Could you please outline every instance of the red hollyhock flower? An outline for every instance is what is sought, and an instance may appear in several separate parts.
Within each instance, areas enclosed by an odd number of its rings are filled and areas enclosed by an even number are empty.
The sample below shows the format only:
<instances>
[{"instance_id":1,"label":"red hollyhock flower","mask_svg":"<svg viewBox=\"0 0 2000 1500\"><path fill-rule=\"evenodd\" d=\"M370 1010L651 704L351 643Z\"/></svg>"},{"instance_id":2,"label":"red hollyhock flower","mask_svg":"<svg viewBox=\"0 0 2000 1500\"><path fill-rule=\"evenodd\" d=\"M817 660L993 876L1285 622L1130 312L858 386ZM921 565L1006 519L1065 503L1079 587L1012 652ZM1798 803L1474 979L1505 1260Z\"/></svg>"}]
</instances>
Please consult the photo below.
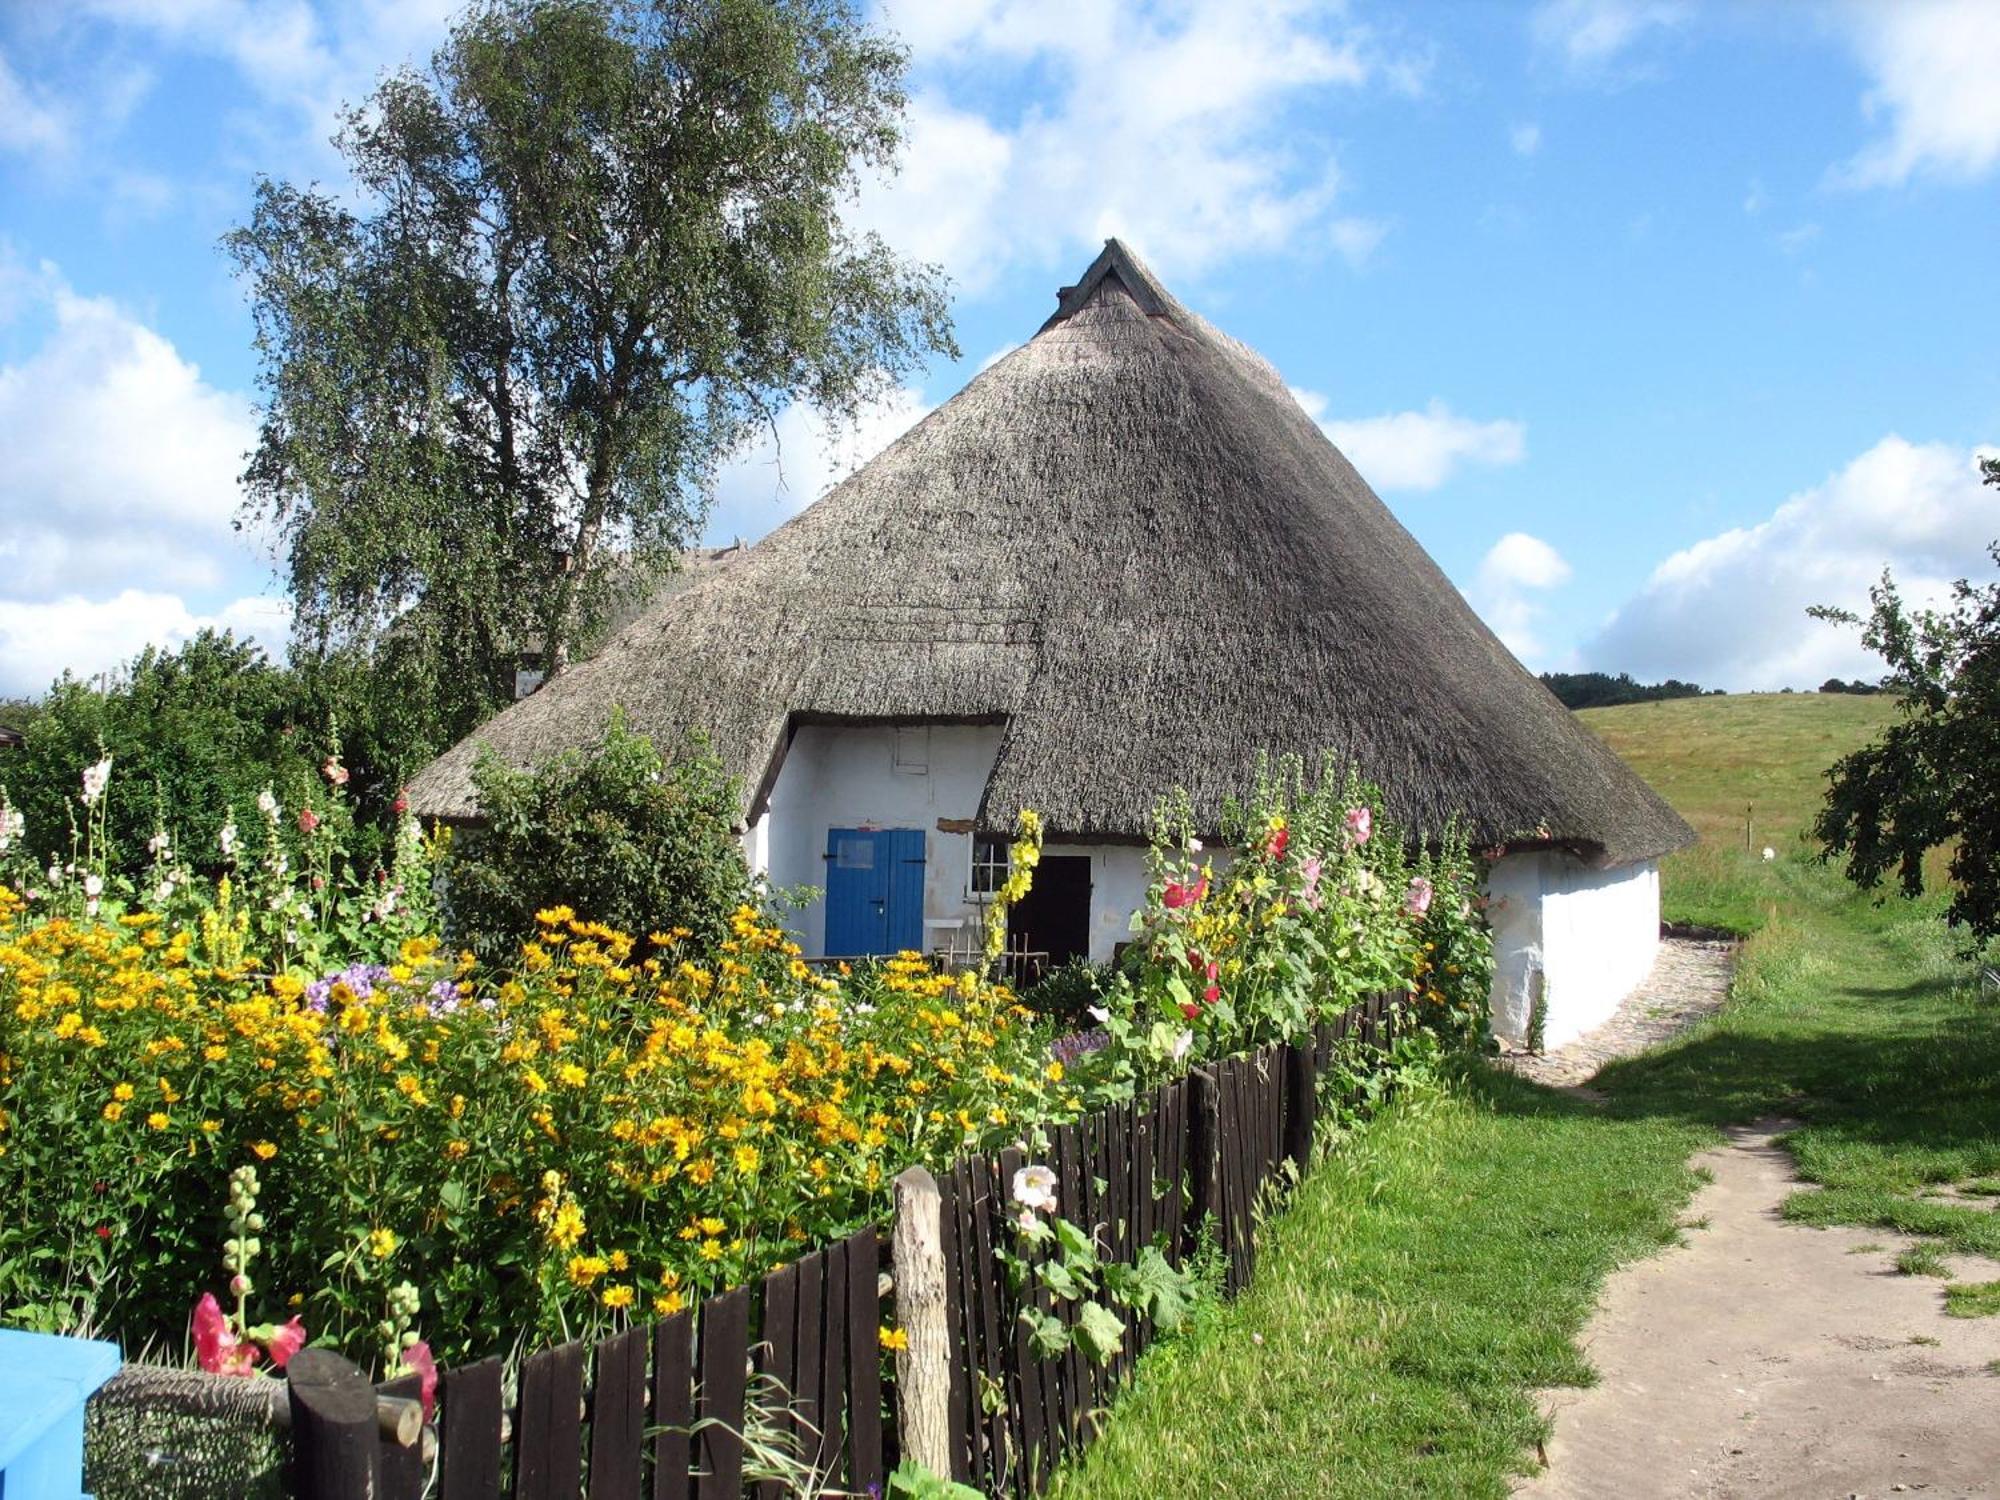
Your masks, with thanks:
<instances>
[{"instance_id":1,"label":"red hollyhock flower","mask_svg":"<svg viewBox=\"0 0 2000 1500\"><path fill-rule=\"evenodd\" d=\"M255 1346L242 1340L230 1326L212 1293L204 1293L195 1306L192 1316L192 1330L198 1366L207 1373L232 1376L249 1376L261 1353Z\"/></svg>"},{"instance_id":2,"label":"red hollyhock flower","mask_svg":"<svg viewBox=\"0 0 2000 1500\"><path fill-rule=\"evenodd\" d=\"M305 1345L308 1336L300 1318L295 1315L286 1323L278 1327L265 1342L273 1365L282 1370L294 1354Z\"/></svg>"},{"instance_id":3,"label":"red hollyhock flower","mask_svg":"<svg viewBox=\"0 0 2000 1500\"><path fill-rule=\"evenodd\" d=\"M1213 1004L1220 999L1221 992L1219 986L1211 983L1204 991L1204 1001L1209 1004Z\"/></svg>"},{"instance_id":4,"label":"red hollyhock flower","mask_svg":"<svg viewBox=\"0 0 2000 1500\"><path fill-rule=\"evenodd\" d=\"M409 812L409 802L407 788L400 790L392 805L392 811L399 816Z\"/></svg>"},{"instance_id":5,"label":"red hollyhock flower","mask_svg":"<svg viewBox=\"0 0 2000 1500\"><path fill-rule=\"evenodd\" d=\"M420 1379L420 1395L425 1421L431 1420L439 1373L427 1342L420 1341L411 1345L403 1351L402 1358L405 1368L416 1373Z\"/></svg>"},{"instance_id":6,"label":"red hollyhock flower","mask_svg":"<svg viewBox=\"0 0 2000 1500\"><path fill-rule=\"evenodd\" d=\"M1289 828L1281 827L1274 831L1267 845L1267 852L1272 859L1282 859L1289 845Z\"/></svg>"},{"instance_id":7,"label":"red hollyhock flower","mask_svg":"<svg viewBox=\"0 0 2000 1500\"><path fill-rule=\"evenodd\" d=\"M303 833L312 834L322 822L310 807L300 809L298 816L298 826Z\"/></svg>"},{"instance_id":8,"label":"red hollyhock flower","mask_svg":"<svg viewBox=\"0 0 2000 1500\"><path fill-rule=\"evenodd\" d=\"M1191 883L1167 882L1162 901L1168 910L1184 909L1195 904L1204 898L1208 889L1208 878L1205 870L1196 881Z\"/></svg>"}]
</instances>

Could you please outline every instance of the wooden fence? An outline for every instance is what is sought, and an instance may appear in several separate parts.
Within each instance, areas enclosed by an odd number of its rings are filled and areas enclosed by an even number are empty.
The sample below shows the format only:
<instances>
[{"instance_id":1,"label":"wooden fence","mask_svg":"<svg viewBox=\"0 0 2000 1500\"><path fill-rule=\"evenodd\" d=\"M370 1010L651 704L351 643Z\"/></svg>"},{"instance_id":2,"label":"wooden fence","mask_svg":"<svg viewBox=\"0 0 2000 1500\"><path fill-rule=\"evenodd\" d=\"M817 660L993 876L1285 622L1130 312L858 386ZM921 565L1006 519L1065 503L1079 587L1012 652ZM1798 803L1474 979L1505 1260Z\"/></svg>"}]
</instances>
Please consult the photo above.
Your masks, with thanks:
<instances>
[{"instance_id":1,"label":"wooden fence","mask_svg":"<svg viewBox=\"0 0 2000 1500\"><path fill-rule=\"evenodd\" d=\"M415 1422L389 1419L417 1389L413 1378L372 1390L346 1362L314 1350L290 1383L293 1489L299 1500L342 1500L362 1494L402 1500L558 1500L736 1500L745 1493L745 1425L788 1430L827 1493L879 1494L898 1456L897 1424L885 1420L884 1399L908 1413L919 1392L884 1387L877 1332L884 1319L883 1237L872 1227L686 1312L585 1345L574 1341L528 1357L510 1409L497 1358L443 1372L433 1424L414 1443ZM1045 1160L1057 1172L1059 1213L1095 1234L1103 1261L1131 1261L1150 1244L1183 1266L1209 1231L1221 1250L1227 1291L1248 1287L1256 1269L1256 1218L1266 1189L1307 1160L1326 1077L1349 1038L1382 1052L1394 1037L1395 996L1381 994L1321 1026L1306 1044L1277 1044L1201 1067L1145 1097L1057 1128ZM935 1184L936 1233L923 1238L934 1264L892 1267L895 1282L943 1279L944 1453L915 1455L994 1496L1041 1493L1059 1462L1092 1440L1099 1417L1156 1333L1147 1320L1132 1318L1121 1353L1101 1366L1073 1347L1054 1360L1037 1357L994 1252L1011 1232L1011 1180L1027 1158L1016 1149L960 1158ZM758 1500L790 1493L778 1481L755 1481ZM1039 1290L1039 1310L1073 1319Z\"/></svg>"},{"instance_id":2,"label":"wooden fence","mask_svg":"<svg viewBox=\"0 0 2000 1500\"><path fill-rule=\"evenodd\" d=\"M1223 1256L1225 1288L1232 1293L1250 1285L1256 1265L1255 1222L1263 1194L1291 1164L1305 1168L1318 1115L1321 1079L1349 1037L1383 1051L1394 1037L1394 996L1376 995L1318 1029L1309 1043L1273 1045L1199 1068L1136 1103L1103 1110L1056 1130L1047 1162L1057 1172L1058 1213L1095 1234L1103 1261L1131 1261L1148 1244L1160 1244L1175 1265L1185 1265L1208 1221ZM964 1158L938 1179L950 1388L947 1460L951 1477L995 1495L1031 1496L1044 1489L1057 1463L1092 1440L1098 1418L1155 1334L1147 1320L1132 1319L1120 1354L1101 1366L1073 1346L1056 1360L1037 1359L994 1255L1010 1231L1012 1175L1026 1162L1020 1150ZM1074 1319L1037 1287L1037 1310Z\"/></svg>"}]
</instances>

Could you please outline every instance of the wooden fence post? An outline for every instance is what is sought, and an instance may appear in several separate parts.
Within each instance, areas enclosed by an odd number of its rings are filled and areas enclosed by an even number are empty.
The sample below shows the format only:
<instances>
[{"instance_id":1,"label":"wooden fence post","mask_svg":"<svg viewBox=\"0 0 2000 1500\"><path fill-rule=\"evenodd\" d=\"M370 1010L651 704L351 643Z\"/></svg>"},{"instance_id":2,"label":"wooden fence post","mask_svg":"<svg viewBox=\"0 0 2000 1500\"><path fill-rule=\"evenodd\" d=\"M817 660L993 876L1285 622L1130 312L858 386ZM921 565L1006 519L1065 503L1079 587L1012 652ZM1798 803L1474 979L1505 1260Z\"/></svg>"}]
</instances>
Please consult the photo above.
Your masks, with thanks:
<instances>
[{"instance_id":1,"label":"wooden fence post","mask_svg":"<svg viewBox=\"0 0 2000 1500\"><path fill-rule=\"evenodd\" d=\"M953 1473L950 1431L951 1356L946 1297L946 1272L942 1242L941 1192L931 1172L915 1165L896 1178L892 1257L896 1316L908 1343L896 1353L896 1389L898 1429L903 1454L942 1478Z\"/></svg>"},{"instance_id":2,"label":"wooden fence post","mask_svg":"<svg viewBox=\"0 0 2000 1500\"><path fill-rule=\"evenodd\" d=\"M1309 1167L1317 1105L1316 1077L1310 1045L1288 1045L1283 1048L1284 1068L1284 1129L1283 1150L1301 1176Z\"/></svg>"},{"instance_id":3,"label":"wooden fence post","mask_svg":"<svg viewBox=\"0 0 2000 1500\"><path fill-rule=\"evenodd\" d=\"M1220 1198L1220 1098L1216 1077L1205 1068L1196 1068L1188 1076L1188 1168L1189 1211L1184 1228L1183 1254L1192 1255L1198 1247L1203 1220L1213 1215L1220 1231L1223 1208Z\"/></svg>"},{"instance_id":4,"label":"wooden fence post","mask_svg":"<svg viewBox=\"0 0 2000 1500\"><path fill-rule=\"evenodd\" d=\"M380 1439L375 1390L359 1369L333 1351L307 1348L292 1356L286 1371L291 1420L293 1490L298 1500L374 1500L380 1491Z\"/></svg>"}]
</instances>

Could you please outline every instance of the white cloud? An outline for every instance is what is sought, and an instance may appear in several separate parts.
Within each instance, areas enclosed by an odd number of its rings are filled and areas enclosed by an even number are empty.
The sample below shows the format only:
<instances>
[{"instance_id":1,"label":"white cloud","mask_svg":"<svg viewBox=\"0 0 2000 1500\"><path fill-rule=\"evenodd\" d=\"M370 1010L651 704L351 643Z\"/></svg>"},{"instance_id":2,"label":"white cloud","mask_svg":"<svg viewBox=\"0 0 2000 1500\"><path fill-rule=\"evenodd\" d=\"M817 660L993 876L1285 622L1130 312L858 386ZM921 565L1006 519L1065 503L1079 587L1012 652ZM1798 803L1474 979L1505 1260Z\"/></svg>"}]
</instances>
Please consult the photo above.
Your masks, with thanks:
<instances>
[{"instance_id":1,"label":"white cloud","mask_svg":"<svg viewBox=\"0 0 2000 1500\"><path fill-rule=\"evenodd\" d=\"M1809 222L1778 233L1775 237L1775 242L1780 250L1788 256L1797 255L1809 247L1820 237L1822 230L1820 224Z\"/></svg>"},{"instance_id":2,"label":"white cloud","mask_svg":"<svg viewBox=\"0 0 2000 1500\"><path fill-rule=\"evenodd\" d=\"M14 71L4 54L0 54L0 149L44 158L65 154L72 143L72 125L65 112L30 88Z\"/></svg>"},{"instance_id":3,"label":"white cloud","mask_svg":"<svg viewBox=\"0 0 2000 1500\"><path fill-rule=\"evenodd\" d=\"M239 599L210 614L197 614L176 594L128 588L100 601L72 595L41 603L0 599L0 696L38 696L66 669L84 678L121 667L147 645L175 647L205 628L229 629L239 638L255 638L273 657L282 658L290 625L290 604L280 599L250 597Z\"/></svg>"},{"instance_id":4,"label":"white cloud","mask_svg":"<svg viewBox=\"0 0 2000 1500\"><path fill-rule=\"evenodd\" d=\"M1690 7L1678 0L1545 0L1530 17L1530 33L1538 49L1559 59L1575 75L1598 78L1612 77L1616 66L1648 33L1675 29L1689 20Z\"/></svg>"},{"instance_id":5,"label":"white cloud","mask_svg":"<svg viewBox=\"0 0 2000 1500\"><path fill-rule=\"evenodd\" d=\"M1978 453L1944 444L1913 444L1891 434L1815 487L1788 498L1765 522L1712 536L1668 557L1582 652L1590 666L1649 679L1673 676L1731 690L1813 686L1828 677L1878 676L1881 663L1860 648L1856 634L1808 619L1804 611L1816 603L1866 610L1868 588L1888 565L1911 602L1940 602L1955 577L1980 575L1988 567L1983 550L2000 532L2000 493L1979 483Z\"/></svg>"},{"instance_id":6,"label":"white cloud","mask_svg":"<svg viewBox=\"0 0 2000 1500\"><path fill-rule=\"evenodd\" d=\"M1891 4L1848 3L1838 14L1854 49L1873 80L1861 104L1866 117L1885 126L1884 133L1832 174L1836 181L1859 187L1899 185L1917 174L1964 181L1980 177L2000 162L2000 18L1990 0L1897 0Z\"/></svg>"},{"instance_id":7,"label":"white cloud","mask_svg":"<svg viewBox=\"0 0 2000 1500\"><path fill-rule=\"evenodd\" d=\"M51 265L32 271L10 267L7 298L46 316L50 326L42 345L17 363L0 366L0 505L0 596L26 602L122 587L141 580L152 588L211 590L243 553L230 525L238 503L236 477L256 433L250 403L240 395L215 389L165 339L106 300L76 294Z\"/></svg>"},{"instance_id":8,"label":"white cloud","mask_svg":"<svg viewBox=\"0 0 2000 1500\"><path fill-rule=\"evenodd\" d=\"M1335 247L1353 268L1359 269L1367 263L1388 233L1391 226L1384 220L1355 217L1346 217L1337 220L1331 225L1330 234Z\"/></svg>"},{"instance_id":9,"label":"white cloud","mask_svg":"<svg viewBox=\"0 0 2000 1500\"><path fill-rule=\"evenodd\" d=\"M1134 0L973 0L948 6L912 0L892 5L886 20L912 47L915 65L907 151L900 175L864 190L859 217L907 253L938 263L975 290L1018 262L1045 267L1115 234L1163 270L1189 275L1234 256L1282 252L1313 240L1353 257L1369 231L1361 219L1339 231L1330 218L1341 180L1328 146L1294 116L1293 108L1329 91L1379 84L1406 92L1414 78L1406 61L1385 56L1365 29L1301 0L1203 0L1159 8ZM973 107L946 97L1018 101L1019 84L1038 101Z\"/></svg>"},{"instance_id":10,"label":"white cloud","mask_svg":"<svg viewBox=\"0 0 2000 1500\"><path fill-rule=\"evenodd\" d=\"M825 494L918 422L931 410L917 390L901 386L846 427L831 426L807 407L795 404L781 412L770 432L728 462L718 478L713 506L704 533L710 545L760 538Z\"/></svg>"},{"instance_id":11,"label":"white cloud","mask_svg":"<svg viewBox=\"0 0 2000 1500\"><path fill-rule=\"evenodd\" d=\"M1541 126L1532 122L1516 123L1509 131L1509 140L1512 150L1517 154L1525 157L1535 155L1540 148L1542 137Z\"/></svg>"},{"instance_id":12,"label":"white cloud","mask_svg":"<svg viewBox=\"0 0 2000 1500\"><path fill-rule=\"evenodd\" d=\"M1478 421L1456 415L1442 400L1433 399L1425 410L1401 412L1354 420L1321 419L1328 402L1318 393L1294 389L1292 394L1375 489L1382 490L1433 490L1446 482L1462 465L1508 466L1526 457L1525 425L1511 420Z\"/></svg>"},{"instance_id":13,"label":"white cloud","mask_svg":"<svg viewBox=\"0 0 2000 1500\"><path fill-rule=\"evenodd\" d=\"M348 0L319 9L305 0L85 0L78 10L127 30L143 32L166 45L228 62L283 124L281 144L309 159L304 175L331 165L329 140L343 104L360 104L384 72L407 63L422 65L445 36L448 19L461 8L461 0Z\"/></svg>"},{"instance_id":14,"label":"white cloud","mask_svg":"<svg viewBox=\"0 0 2000 1500\"><path fill-rule=\"evenodd\" d=\"M1487 553L1479 566L1473 600L1483 619L1517 657L1527 660L1538 658L1544 648L1536 632L1542 608L1530 595L1561 586L1573 576L1569 563L1547 542L1520 531L1502 536Z\"/></svg>"}]
</instances>

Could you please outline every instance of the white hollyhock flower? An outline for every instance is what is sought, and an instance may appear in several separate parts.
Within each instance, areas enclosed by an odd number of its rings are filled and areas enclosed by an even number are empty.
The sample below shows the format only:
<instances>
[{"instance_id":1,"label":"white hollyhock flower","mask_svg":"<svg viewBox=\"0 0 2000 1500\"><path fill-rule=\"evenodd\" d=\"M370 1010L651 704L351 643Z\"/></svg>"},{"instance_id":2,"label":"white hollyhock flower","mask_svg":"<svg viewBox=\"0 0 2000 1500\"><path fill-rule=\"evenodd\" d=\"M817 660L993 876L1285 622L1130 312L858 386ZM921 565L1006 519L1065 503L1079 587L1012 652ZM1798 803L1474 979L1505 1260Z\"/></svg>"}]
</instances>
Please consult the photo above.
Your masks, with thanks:
<instances>
[{"instance_id":1,"label":"white hollyhock flower","mask_svg":"<svg viewBox=\"0 0 2000 1500\"><path fill-rule=\"evenodd\" d=\"M104 888L104 883L101 876L93 872L85 876L83 887L87 897L94 898L101 896Z\"/></svg>"},{"instance_id":2,"label":"white hollyhock flower","mask_svg":"<svg viewBox=\"0 0 2000 1500\"><path fill-rule=\"evenodd\" d=\"M100 799L106 789L114 757L108 755L82 772L82 800L86 806L92 806Z\"/></svg>"},{"instance_id":3,"label":"white hollyhock flower","mask_svg":"<svg viewBox=\"0 0 2000 1500\"><path fill-rule=\"evenodd\" d=\"M235 848L239 835L232 818L220 828L218 839L221 852L225 859L233 858Z\"/></svg>"},{"instance_id":4,"label":"white hollyhock flower","mask_svg":"<svg viewBox=\"0 0 2000 1500\"><path fill-rule=\"evenodd\" d=\"M273 791L268 787L257 796L257 807L266 817L275 820L279 812L279 804Z\"/></svg>"},{"instance_id":5,"label":"white hollyhock flower","mask_svg":"<svg viewBox=\"0 0 2000 1500\"><path fill-rule=\"evenodd\" d=\"M1187 1057L1193 1042L1193 1035L1191 1030L1184 1030L1176 1037L1171 1050L1172 1060L1177 1064L1181 1062Z\"/></svg>"},{"instance_id":6,"label":"white hollyhock flower","mask_svg":"<svg viewBox=\"0 0 2000 1500\"><path fill-rule=\"evenodd\" d=\"M149 852L157 857L167 854L170 849L170 835L163 829L156 832L147 842L146 846Z\"/></svg>"},{"instance_id":7,"label":"white hollyhock flower","mask_svg":"<svg viewBox=\"0 0 2000 1500\"><path fill-rule=\"evenodd\" d=\"M1019 1168L1012 1179L1012 1198L1027 1210L1055 1210L1057 1206L1056 1186L1057 1178L1053 1170L1046 1165L1033 1164Z\"/></svg>"},{"instance_id":8,"label":"white hollyhock flower","mask_svg":"<svg viewBox=\"0 0 2000 1500\"><path fill-rule=\"evenodd\" d=\"M1108 1023L1109 1017L1109 1012L1107 1008L1099 1006L1089 1006L1086 1013L1100 1025Z\"/></svg>"}]
</instances>

